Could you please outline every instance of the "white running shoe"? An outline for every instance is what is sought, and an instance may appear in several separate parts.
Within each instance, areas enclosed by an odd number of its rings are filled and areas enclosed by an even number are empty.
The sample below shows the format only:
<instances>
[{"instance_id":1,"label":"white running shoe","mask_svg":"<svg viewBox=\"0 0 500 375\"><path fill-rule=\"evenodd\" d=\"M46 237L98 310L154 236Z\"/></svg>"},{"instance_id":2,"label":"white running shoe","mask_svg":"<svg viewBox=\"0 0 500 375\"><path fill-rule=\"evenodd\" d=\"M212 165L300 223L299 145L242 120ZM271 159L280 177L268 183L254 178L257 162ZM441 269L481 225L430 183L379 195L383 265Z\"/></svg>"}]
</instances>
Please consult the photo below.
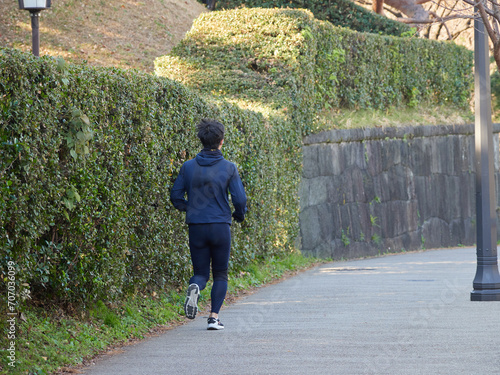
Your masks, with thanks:
<instances>
[{"instance_id":1,"label":"white running shoe","mask_svg":"<svg viewBox=\"0 0 500 375\"><path fill-rule=\"evenodd\" d=\"M198 309L197 305L199 297L200 291L199 286L194 283L189 285L187 292L186 301L185 299L184 308L185 314L188 319L195 319Z\"/></svg>"},{"instance_id":2,"label":"white running shoe","mask_svg":"<svg viewBox=\"0 0 500 375\"><path fill-rule=\"evenodd\" d=\"M210 330L219 330L224 329L224 325L222 324L218 318L217 318L212 317L208 318L208 325L207 329Z\"/></svg>"}]
</instances>

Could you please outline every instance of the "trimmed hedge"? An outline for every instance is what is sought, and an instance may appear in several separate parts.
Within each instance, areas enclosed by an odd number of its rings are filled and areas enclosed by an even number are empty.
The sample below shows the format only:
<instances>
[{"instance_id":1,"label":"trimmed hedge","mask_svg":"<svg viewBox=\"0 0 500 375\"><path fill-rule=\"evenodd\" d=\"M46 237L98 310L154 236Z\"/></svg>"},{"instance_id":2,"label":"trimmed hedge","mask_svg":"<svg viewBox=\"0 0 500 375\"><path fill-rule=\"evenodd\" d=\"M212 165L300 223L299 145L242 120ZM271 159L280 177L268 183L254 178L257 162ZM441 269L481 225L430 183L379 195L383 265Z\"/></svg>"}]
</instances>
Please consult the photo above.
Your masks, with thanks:
<instances>
[{"instance_id":1,"label":"trimmed hedge","mask_svg":"<svg viewBox=\"0 0 500 375\"><path fill-rule=\"evenodd\" d=\"M301 173L301 140L313 127L318 111L328 106L383 107L398 103L410 105L421 100L466 104L469 94L472 58L466 50L450 44L356 33L315 19L309 11L273 9L245 9L204 14L198 19L185 39L170 55L156 60L158 74L181 80L197 90L198 94L171 80L123 70L70 65L47 58L36 58L12 49L0 49L0 174L0 267L4 281L9 260L16 264L17 283L29 283L33 294L43 300L75 301L112 300L129 291L180 284L188 278L190 270L186 230L182 214L174 210L168 200L168 193L181 164L200 149L193 126L203 117L217 118L227 126L225 156L238 164L249 199L248 222L233 226L232 272L237 272L250 261L290 250L298 233L298 185Z\"/></svg>"},{"instance_id":2,"label":"trimmed hedge","mask_svg":"<svg viewBox=\"0 0 500 375\"><path fill-rule=\"evenodd\" d=\"M316 20L309 11L300 10L255 8L213 12L200 16L182 42L168 55L157 59L155 63L157 74L181 81L189 87L236 101L241 105L254 106L256 102L269 111L276 110L303 131L308 131L316 115L324 108L386 108L393 105L415 105L419 102L450 103L461 106L467 105L472 83L472 52L451 43L359 33Z\"/></svg>"},{"instance_id":3,"label":"trimmed hedge","mask_svg":"<svg viewBox=\"0 0 500 375\"><path fill-rule=\"evenodd\" d=\"M318 53L316 57L316 86L319 102L332 107L367 108L383 109L395 105L415 106L422 102L430 102L438 104L450 104L461 107L468 105L473 83L473 53L464 47L448 42L440 42L416 38L402 38L353 32L349 30L336 28L327 23L319 23L316 32L317 47Z\"/></svg>"},{"instance_id":4,"label":"trimmed hedge","mask_svg":"<svg viewBox=\"0 0 500 375\"><path fill-rule=\"evenodd\" d=\"M260 7L263 8L296 8L307 9L313 12L314 16L318 19L331 22L333 25L345 27L360 32L366 32L397 36L415 33L408 25L392 20L372 12L348 0L283 0L277 1L255 0L244 1L240 0L217 0L217 9L232 9L244 6L250 8Z\"/></svg>"},{"instance_id":5,"label":"trimmed hedge","mask_svg":"<svg viewBox=\"0 0 500 375\"><path fill-rule=\"evenodd\" d=\"M169 190L182 163L200 150L194 126L202 118L217 118L226 125L227 133L223 152L227 158L237 163L249 198L248 220L242 225L233 225L233 249L230 268L236 273L252 260L290 250L297 235L297 179L298 157L288 145L297 143L297 134L278 121L271 126L262 115L238 108L226 102L203 99L173 81L136 72L71 65L45 57L39 58L11 49L0 49L0 219L1 277L5 280L8 261L15 261L17 283L28 283L34 296L42 301L85 302L99 299L114 300L124 293L139 289L178 285L186 280L191 272L184 216L169 203Z\"/></svg>"},{"instance_id":6,"label":"trimmed hedge","mask_svg":"<svg viewBox=\"0 0 500 375\"><path fill-rule=\"evenodd\" d=\"M242 107L254 109L274 118L286 121L293 121L294 125L288 127L298 130L300 134L311 125L313 118L311 108L315 106L314 75L316 45L306 37L308 27L314 23L310 12L290 10L241 9L229 11L205 13L196 20L184 39L175 47L170 55L157 58L155 62L155 74L177 80L203 94L230 99ZM300 141L293 146L299 147Z\"/></svg>"}]
</instances>

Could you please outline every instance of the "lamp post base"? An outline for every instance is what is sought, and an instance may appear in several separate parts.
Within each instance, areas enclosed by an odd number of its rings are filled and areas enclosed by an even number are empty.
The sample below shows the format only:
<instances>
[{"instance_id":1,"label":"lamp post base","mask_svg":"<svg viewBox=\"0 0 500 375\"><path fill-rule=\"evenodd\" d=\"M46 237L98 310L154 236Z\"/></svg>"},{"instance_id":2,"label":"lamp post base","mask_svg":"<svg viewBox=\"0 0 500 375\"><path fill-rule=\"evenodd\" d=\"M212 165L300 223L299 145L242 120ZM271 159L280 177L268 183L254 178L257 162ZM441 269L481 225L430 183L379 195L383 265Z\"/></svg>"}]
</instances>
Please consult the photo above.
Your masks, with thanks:
<instances>
[{"instance_id":1,"label":"lamp post base","mask_svg":"<svg viewBox=\"0 0 500 375\"><path fill-rule=\"evenodd\" d=\"M476 290L471 292L471 301L500 301L500 289L496 289L492 290Z\"/></svg>"},{"instance_id":2,"label":"lamp post base","mask_svg":"<svg viewBox=\"0 0 500 375\"><path fill-rule=\"evenodd\" d=\"M495 252L495 256L491 256L477 255L477 263L476 274L473 283L473 290L471 293L471 301L500 301L500 276L498 268L498 260ZM496 250L496 245L494 249Z\"/></svg>"}]
</instances>

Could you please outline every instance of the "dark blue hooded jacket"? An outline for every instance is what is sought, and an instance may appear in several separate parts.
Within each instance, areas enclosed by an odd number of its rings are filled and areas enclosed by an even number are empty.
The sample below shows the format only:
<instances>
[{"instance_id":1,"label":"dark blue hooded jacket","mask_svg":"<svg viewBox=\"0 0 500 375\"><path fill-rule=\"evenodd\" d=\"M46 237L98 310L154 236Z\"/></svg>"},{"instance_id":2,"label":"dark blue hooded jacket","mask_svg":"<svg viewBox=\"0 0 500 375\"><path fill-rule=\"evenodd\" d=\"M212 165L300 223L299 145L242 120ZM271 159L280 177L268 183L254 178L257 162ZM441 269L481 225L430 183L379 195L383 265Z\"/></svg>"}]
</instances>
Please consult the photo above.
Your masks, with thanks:
<instances>
[{"instance_id":1,"label":"dark blue hooded jacket","mask_svg":"<svg viewBox=\"0 0 500 375\"><path fill-rule=\"evenodd\" d=\"M224 159L220 150L212 151L204 148L195 158L185 162L182 167L171 191L170 199L176 209L186 212L186 224L231 223L231 215L237 222L243 222L246 211L246 195L236 165ZM230 192L235 211L231 214L228 197L228 192ZM184 198L187 192L187 200Z\"/></svg>"}]
</instances>

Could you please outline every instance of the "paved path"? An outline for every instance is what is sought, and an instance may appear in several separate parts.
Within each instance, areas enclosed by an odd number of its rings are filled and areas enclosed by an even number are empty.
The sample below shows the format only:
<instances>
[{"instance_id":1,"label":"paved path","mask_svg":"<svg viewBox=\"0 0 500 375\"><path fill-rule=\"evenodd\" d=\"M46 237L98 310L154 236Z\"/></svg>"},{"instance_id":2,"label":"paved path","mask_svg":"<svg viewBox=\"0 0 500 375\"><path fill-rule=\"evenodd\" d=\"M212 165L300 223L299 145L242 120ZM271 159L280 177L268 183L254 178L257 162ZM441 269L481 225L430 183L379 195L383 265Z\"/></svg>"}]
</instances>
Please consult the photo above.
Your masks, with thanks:
<instances>
[{"instance_id":1,"label":"paved path","mask_svg":"<svg viewBox=\"0 0 500 375\"><path fill-rule=\"evenodd\" d=\"M500 302L470 302L470 293L475 272L475 248L458 248L388 256L372 259L332 263L313 269L281 283L264 288L221 311L221 319L227 328L223 331L206 331L206 319L200 317L190 323L125 349L124 353L105 358L86 371L86 375L169 374L181 375L246 374L398 374L415 374L430 375L441 374L500 375Z\"/></svg>"}]
</instances>

